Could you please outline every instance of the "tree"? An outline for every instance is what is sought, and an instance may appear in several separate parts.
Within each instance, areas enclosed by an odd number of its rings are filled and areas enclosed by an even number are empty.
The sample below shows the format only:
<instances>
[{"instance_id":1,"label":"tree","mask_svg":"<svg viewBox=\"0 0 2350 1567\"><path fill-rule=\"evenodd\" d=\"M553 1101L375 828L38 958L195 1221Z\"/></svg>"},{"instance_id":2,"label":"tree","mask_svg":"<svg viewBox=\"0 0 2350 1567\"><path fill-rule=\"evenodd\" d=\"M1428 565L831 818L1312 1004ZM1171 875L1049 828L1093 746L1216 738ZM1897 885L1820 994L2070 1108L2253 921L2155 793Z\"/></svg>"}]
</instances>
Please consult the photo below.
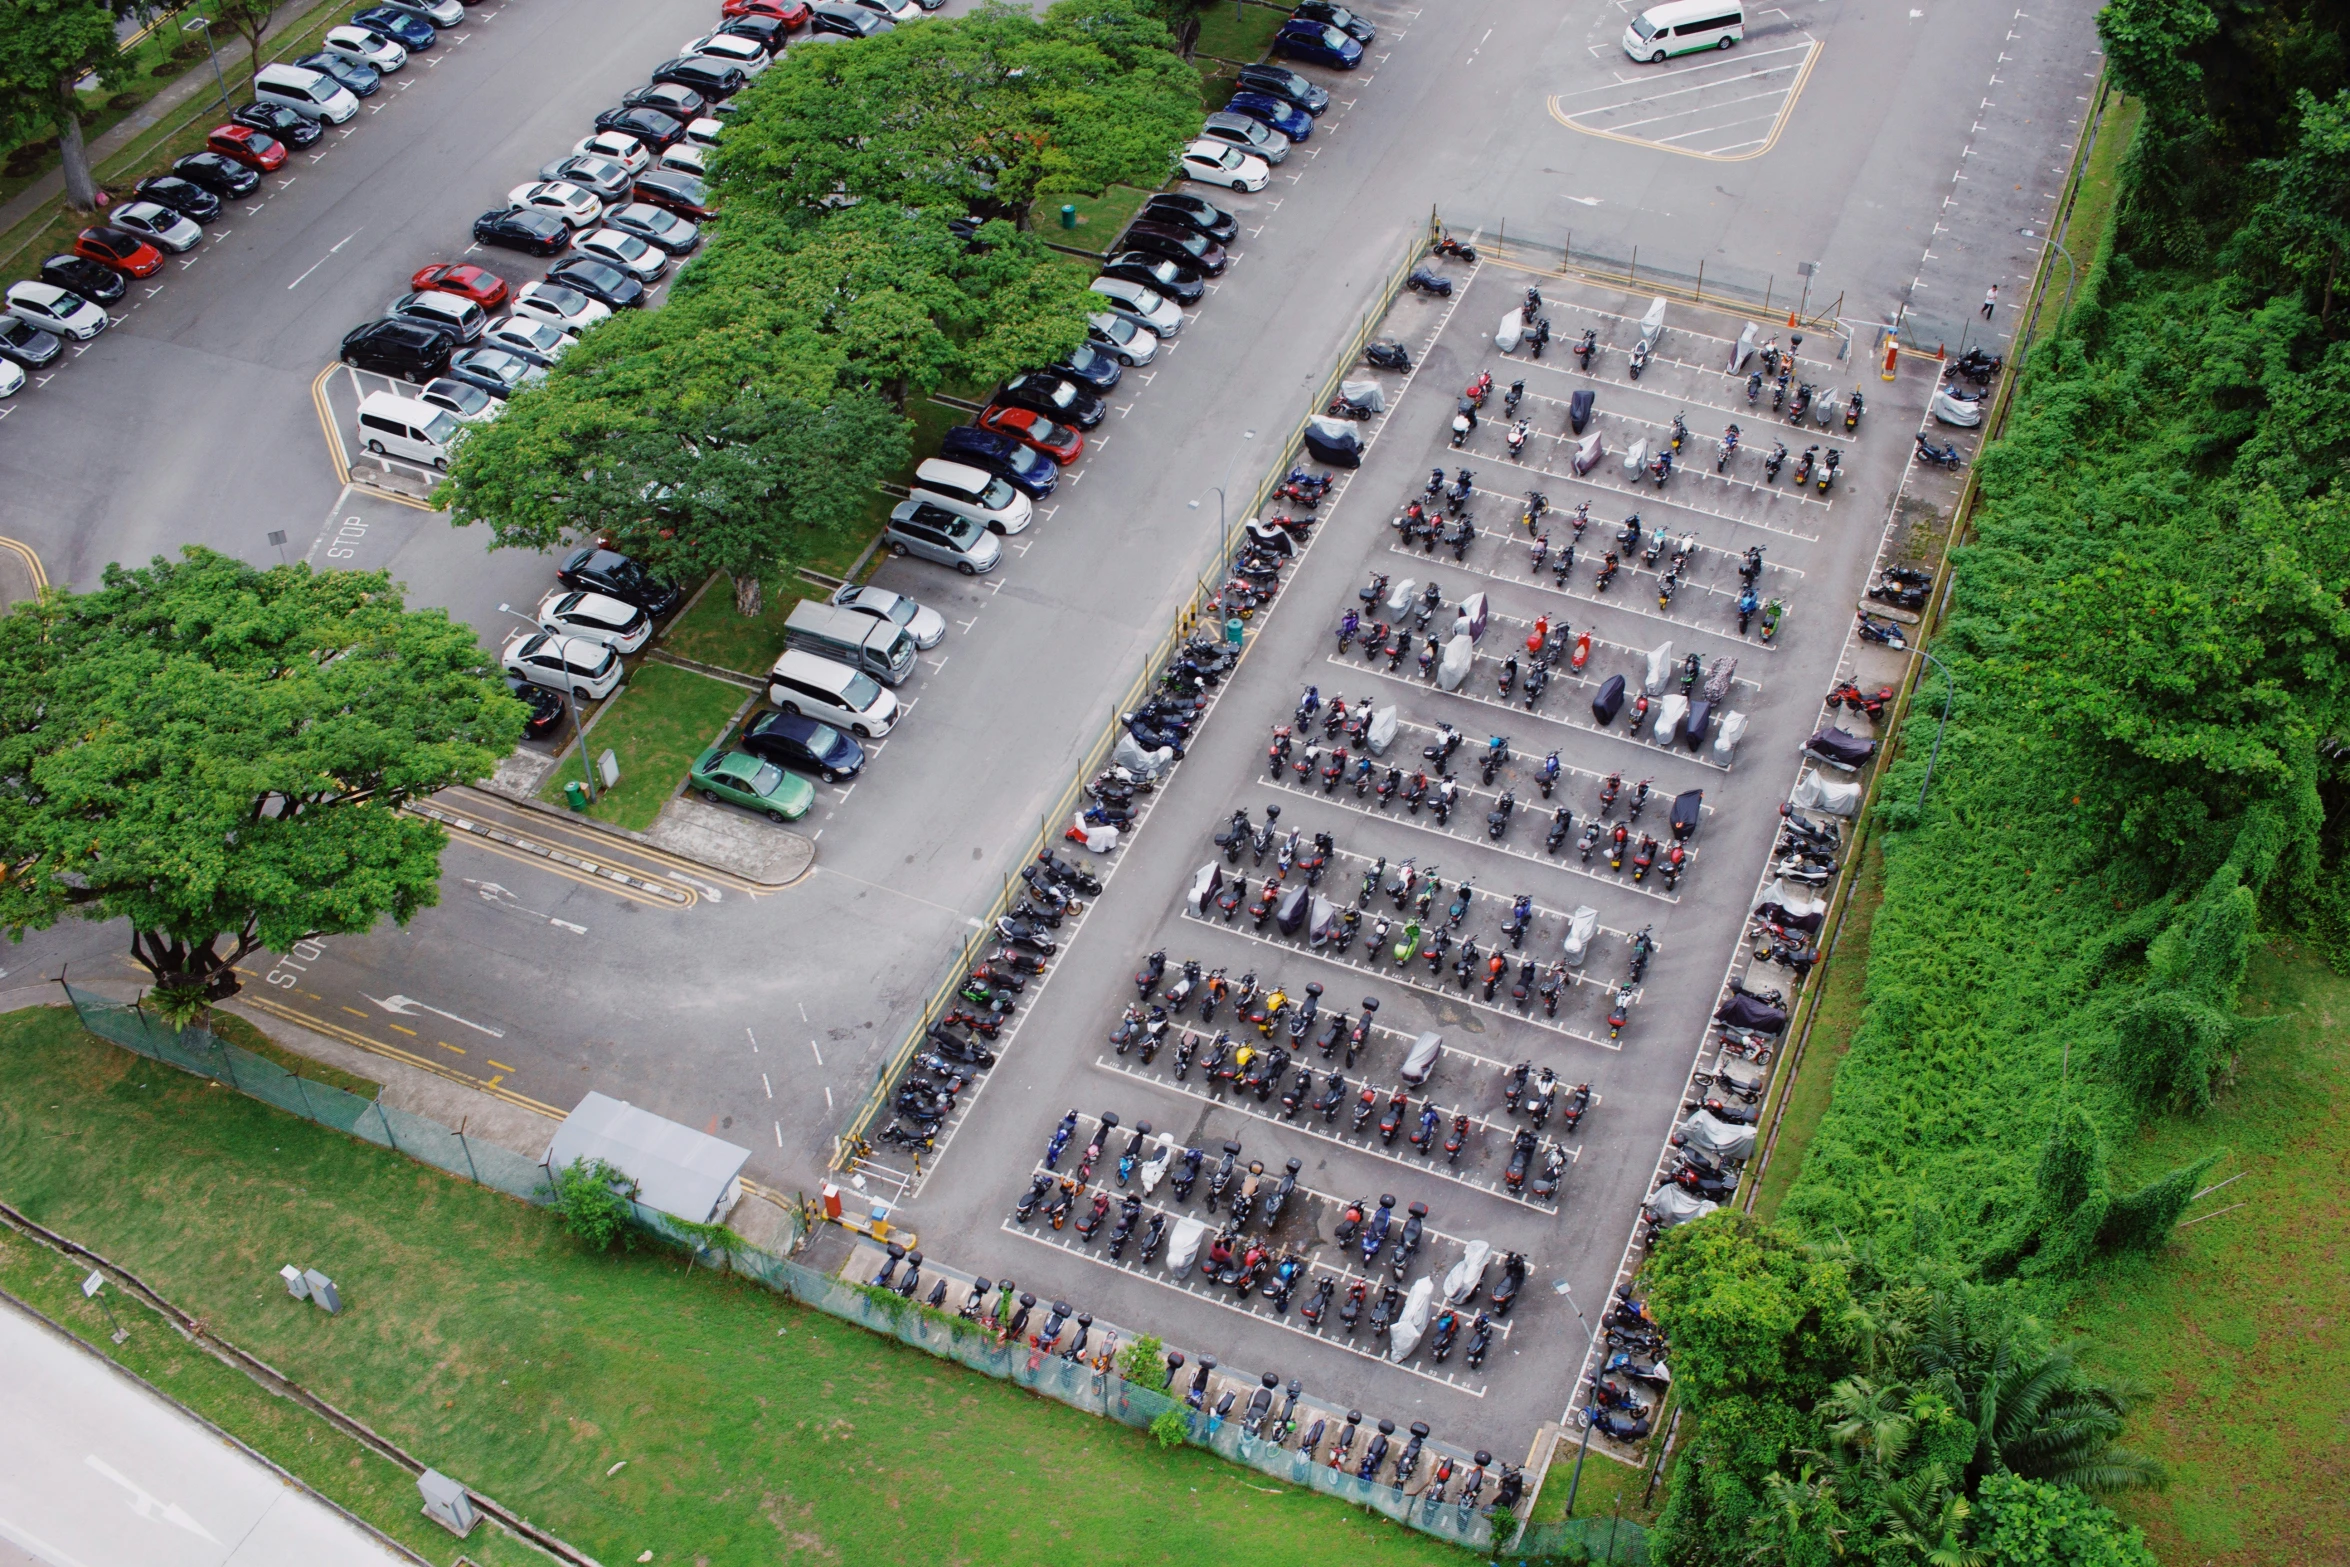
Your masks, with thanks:
<instances>
[{"instance_id":1,"label":"tree","mask_svg":"<svg viewBox=\"0 0 2350 1567\"><path fill-rule=\"evenodd\" d=\"M257 89L258 71L262 63L261 44L274 17L273 0L212 0L216 19L233 30L248 46L248 69L249 87Z\"/></svg>"},{"instance_id":2,"label":"tree","mask_svg":"<svg viewBox=\"0 0 2350 1567\"><path fill-rule=\"evenodd\" d=\"M129 923L133 956L154 976L154 1004L177 1023L238 990L237 964L260 947L284 951L303 938L368 931L386 913L401 924L437 900L442 827L401 811L407 802L486 774L518 740L524 711L493 674L472 632L437 610L408 612L386 574L255 568L193 546L181 560L134 570L110 564L97 592L56 591L0 619L0 917L14 939L70 914Z\"/></svg>"},{"instance_id":3,"label":"tree","mask_svg":"<svg viewBox=\"0 0 2350 1567\"><path fill-rule=\"evenodd\" d=\"M2155 1567L2156 1560L2136 1528L2124 1525L2109 1510L2075 1489L2004 1473L1985 1480L1977 1499L1976 1541L1986 1558L2002 1567Z\"/></svg>"},{"instance_id":4,"label":"tree","mask_svg":"<svg viewBox=\"0 0 2350 1567\"><path fill-rule=\"evenodd\" d=\"M0 0L0 131L17 140L27 139L46 126L58 131L68 203L85 213L97 206L97 189L82 136L77 82L94 71L108 87L120 83L128 66L116 43L116 20L135 8L128 0L108 4L85 0Z\"/></svg>"},{"instance_id":5,"label":"tree","mask_svg":"<svg viewBox=\"0 0 2350 1567\"><path fill-rule=\"evenodd\" d=\"M2305 90L2297 96L2298 139L2288 156L2254 163L2249 172L2253 182L2270 193L2253 210L2222 258L2226 265L2267 281L2290 278L2306 293L2316 296L2320 329L2327 324L2341 268L2350 248L2350 89L2323 101Z\"/></svg>"}]
</instances>

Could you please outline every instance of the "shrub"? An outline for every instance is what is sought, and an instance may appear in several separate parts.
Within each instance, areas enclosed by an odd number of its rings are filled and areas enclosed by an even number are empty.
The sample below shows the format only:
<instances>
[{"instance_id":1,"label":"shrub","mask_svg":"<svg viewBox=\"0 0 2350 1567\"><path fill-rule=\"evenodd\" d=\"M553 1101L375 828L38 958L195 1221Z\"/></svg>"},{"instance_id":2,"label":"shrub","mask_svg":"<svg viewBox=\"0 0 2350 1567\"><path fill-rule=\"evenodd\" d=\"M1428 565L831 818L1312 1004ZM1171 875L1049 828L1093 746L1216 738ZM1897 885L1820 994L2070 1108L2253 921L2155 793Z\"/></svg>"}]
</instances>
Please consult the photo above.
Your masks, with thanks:
<instances>
[{"instance_id":1,"label":"shrub","mask_svg":"<svg viewBox=\"0 0 2350 1567\"><path fill-rule=\"evenodd\" d=\"M549 1195L567 1231L594 1252L607 1251L616 1238L629 1250L635 1246L632 1203L638 1191L637 1183L604 1161L575 1160L556 1173L551 1188L542 1188L542 1195Z\"/></svg>"},{"instance_id":2,"label":"shrub","mask_svg":"<svg viewBox=\"0 0 2350 1567\"><path fill-rule=\"evenodd\" d=\"M1182 1445L1189 1436L1189 1419L1182 1407L1171 1406L1155 1418L1148 1428L1149 1434L1157 1440L1163 1448L1172 1448Z\"/></svg>"}]
</instances>

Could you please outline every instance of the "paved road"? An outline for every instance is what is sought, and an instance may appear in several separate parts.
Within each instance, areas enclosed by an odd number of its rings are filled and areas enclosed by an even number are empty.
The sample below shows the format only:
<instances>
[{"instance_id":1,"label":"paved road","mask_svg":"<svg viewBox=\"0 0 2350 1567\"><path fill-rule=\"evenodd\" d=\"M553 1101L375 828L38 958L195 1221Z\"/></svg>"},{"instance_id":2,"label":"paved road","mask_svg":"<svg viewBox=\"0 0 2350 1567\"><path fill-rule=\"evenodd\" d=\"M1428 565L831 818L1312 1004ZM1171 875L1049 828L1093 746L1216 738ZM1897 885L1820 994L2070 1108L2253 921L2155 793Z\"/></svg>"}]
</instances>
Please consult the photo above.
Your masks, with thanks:
<instances>
[{"instance_id":1,"label":"paved road","mask_svg":"<svg viewBox=\"0 0 2350 1567\"><path fill-rule=\"evenodd\" d=\"M1708 61L1641 74L1599 48L1622 24L1619 9L1485 0L1471 14L1378 5L1382 39L1310 144L1263 195L1233 202L1245 224L1236 262L1167 360L1130 382L1078 480L990 582L891 565L881 577L939 604L956 626L913 688L915 711L851 795L827 791L817 875L772 897L717 886L684 909L656 906L463 842L445 859L444 902L403 931L335 941L255 975L310 1016L386 1047L432 1053L500 1089L562 1108L591 1085L745 1142L759 1177L789 1187L815 1178L835 1128L1006 871L1005 856L1047 806L1202 564L1214 484L1248 488L1264 459L1239 433L1285 431L1407 235L1438 204L1460 229L1582 236L1765 275L1817 260L1816 291L1843 290L1848 317L1889 316L1903 301L1959 328L1993 275L2014 295L2073 131L2094 59L2086 9L2008 21L1934 0L1909 17L1834 1L1804 10L1801 31L1818 44L1798 94L1784 71L1755 89L1791 103L1758 157L1703 157L1598 138L1554 115L1552 100L1599 88L1614 130L1651 115L1619 75L1667 95ZM199 540L269 561L268 529L317 560L328 537L358 540L346 564L393 568L421 603L444 603L497 639L496 605L542 588L546 567L379 498L341 491L326 462L309 386L342 330L393 295L410 268L458 244L467 220L583 130L589 117L707 17L703 0L625 8L600 0L561 9L516 0L479 9L456 44L355 125L52 382L20 396L0 429L0 532L33 543L57 579L90 582L103 564ZM122 965L119 932L82 926L32 939L9 967ZM468 1021L434 1038L376 1005L395 991ZM1071 1061L1084 1060L1115 984L1072 1017ZM1261 718L1251 711L1210 743L1235 748ZM1006 1117L1006 1134L1029 1158L1030 1120ZM1761 26L1745 58L1778 72ZM1136 873L1157 911L1171 882ZM1774 688L1773 701L1802 698L1811 679Z\"/></svg>"},{"instance_id":2,"label":"paved road","mask_svg":"<svg viewBox=\"0 0 2350 1567\"><path fill-rule=\"evenodd\" d=\"M407 1559L345 1516L147 1389L6 1302L0 1302L0 1361L10 1373L0 1380L0 1563L35 1562L61 1567L137 1562L150 1567L290 1567L294 1564L398 1563Z\"/></svg>"}]
</instances>

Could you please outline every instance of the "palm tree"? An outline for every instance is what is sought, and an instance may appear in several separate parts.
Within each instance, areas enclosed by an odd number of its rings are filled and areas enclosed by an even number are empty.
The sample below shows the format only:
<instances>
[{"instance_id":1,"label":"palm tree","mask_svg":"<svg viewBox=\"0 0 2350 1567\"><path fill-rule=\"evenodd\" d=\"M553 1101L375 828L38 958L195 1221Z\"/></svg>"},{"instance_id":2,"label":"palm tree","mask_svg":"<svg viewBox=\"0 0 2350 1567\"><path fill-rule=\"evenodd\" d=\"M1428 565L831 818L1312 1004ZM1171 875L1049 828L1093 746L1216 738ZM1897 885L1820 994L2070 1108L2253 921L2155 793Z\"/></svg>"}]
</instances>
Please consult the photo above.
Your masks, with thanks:
<instances>
[{"instance_id":1,"label":"palm tree","mask_svg":"<svg viewBox=\"0 0 2350 1567\"><path fill-rule=\"evenodd\" d=\"M1909 1412L1910 1390L1899 1382L1879 1384L1869 1377L1849 1377L1835 1384L1819 1407L1819 1415L1826 1421L1830 1440L1838 1448L1858 1453L1866 1467L1880 1474L1893 1469L1907 1453L1916 1433L1916 1421Z\"/></svg>"},{"instance_id":2,"label":"palm tree","mask_svg":"<svg viewBox=\"0 0 2350 1567\"><path fill-rule=\"evenodd\" d=\"M1963 1495L1951 1489L1939 1465L1929 1464L1914 1474L1886 1484L1881 1496L1895 1520L1888 1537L1916 1551L1929 1567L1982 1567L1988 1558L1966 1544L1971 1507Z\"/></svg>"},{"instance_id":3,"label":"palm tree","mask_svg":"<svg viewBox=\"0 0 2350 1567\"><path fill-rule=\"evenodd\" d=\"M1798 1543L1824 1543L1835 1558L1844 1557L1843 1541L1852 1526L1842 1509L1835 1476L1816 1476L1813 1466L1806 1462L1793 1480L1775 1471L1764 1476L1763 1488L1767 1509L1756 1525L1768 1535L1747 1554L1749 1563L1787 1563L1811 1554L1796 1552Z\"/></svg>"}]
</instances>

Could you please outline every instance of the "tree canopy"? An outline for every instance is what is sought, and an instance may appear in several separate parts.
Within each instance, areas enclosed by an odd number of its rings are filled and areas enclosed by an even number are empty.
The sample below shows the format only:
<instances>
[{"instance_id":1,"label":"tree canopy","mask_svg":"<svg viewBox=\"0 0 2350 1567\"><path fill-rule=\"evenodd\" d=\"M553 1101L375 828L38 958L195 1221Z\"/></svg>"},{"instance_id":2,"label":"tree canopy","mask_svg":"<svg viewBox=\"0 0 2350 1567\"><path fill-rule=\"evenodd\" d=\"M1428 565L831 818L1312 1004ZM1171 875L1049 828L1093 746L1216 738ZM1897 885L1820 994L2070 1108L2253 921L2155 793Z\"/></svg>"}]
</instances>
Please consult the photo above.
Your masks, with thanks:
<instances>
[{"instance_id":1,"label":"tree canopy","mask_svg":"<svg viewBox=\"0 0 2350 1567\"><path fill-rule=\"evenodd\" d=\"M137 8L127 0L0 0L0 132L17 141L30 138L45 128L55 128L59 134L69 203L85 211L95 206L96 191L81 133L76 82L94 70L109 87L118 83L126 64L117 44L116 22Z\"/></svg>"},{"instance_id":2,"label":"tree canopy","mask_svg":"<svg viewBox=\"0 0 2350 1567\"><path fill-rule=\"evenodd\" d=\"M96 592L55 591L0 618L0 909L0 921L15 938L71 914L130 924L133 956L154 975L156 1005L177 1020L239 989L235 965L258 947L283 951L304 937L363 932L387 914L401 924L436 901L442 828L400 810L409 801L487 774L519 738L524 711L493 671L471 631L438 611L407 611L387 574L256 568L194 546L181 561L110 567Z\"/></svg>"}]
</instances>

